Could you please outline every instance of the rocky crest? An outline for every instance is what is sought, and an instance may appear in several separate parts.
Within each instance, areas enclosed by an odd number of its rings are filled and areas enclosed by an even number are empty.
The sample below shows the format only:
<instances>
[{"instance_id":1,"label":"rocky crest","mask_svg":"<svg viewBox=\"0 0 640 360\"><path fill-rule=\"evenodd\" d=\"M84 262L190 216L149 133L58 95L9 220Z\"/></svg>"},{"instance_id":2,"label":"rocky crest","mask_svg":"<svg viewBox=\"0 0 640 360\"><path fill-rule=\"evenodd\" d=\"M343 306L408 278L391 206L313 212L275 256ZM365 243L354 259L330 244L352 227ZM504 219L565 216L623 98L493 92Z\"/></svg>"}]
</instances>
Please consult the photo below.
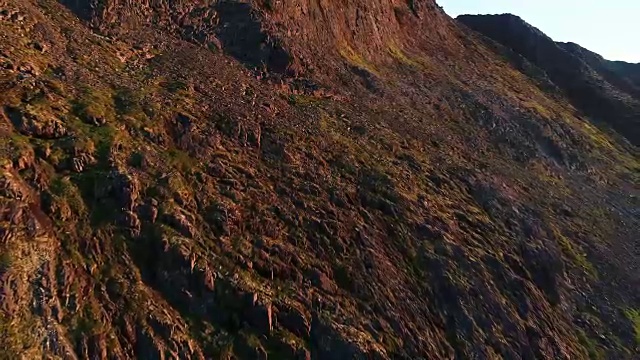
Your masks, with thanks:
<instances>
[{"instance_id":1,"label":"rocky crest","mask_svg":"<svg viewBox=\"0 0 640 360\"><path fill-rule=\"evenodd\" d=\"M610 62L598 55L572 43L557 43L534 27L515 15L505 14L503 15L465 15L457 17L458 21L512 50L543 70L549 77L571 100L574 105L587 114L598 123L608 123L635 145L640 144L639 122L640 116L640 89L636 80L630 77L636 71L633 65Z\"/></svg>"}]
</instances>

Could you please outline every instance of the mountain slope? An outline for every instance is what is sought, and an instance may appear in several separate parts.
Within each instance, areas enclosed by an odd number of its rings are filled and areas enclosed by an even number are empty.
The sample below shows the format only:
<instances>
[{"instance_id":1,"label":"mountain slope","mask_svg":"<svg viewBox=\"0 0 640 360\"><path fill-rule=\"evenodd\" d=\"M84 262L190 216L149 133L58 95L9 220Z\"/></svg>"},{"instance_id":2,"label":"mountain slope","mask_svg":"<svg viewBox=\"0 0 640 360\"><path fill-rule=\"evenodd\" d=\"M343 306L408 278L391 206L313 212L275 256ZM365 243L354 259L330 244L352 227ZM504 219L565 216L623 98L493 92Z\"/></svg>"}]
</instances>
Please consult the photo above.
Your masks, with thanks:
<instances>
[{"instance_id":1,"label":"mountain slope","mask_svg":"<svg viewBox=\"0 0 640 360\"><path fill-rule=\"evenodd\" d=\"M496 46L446 16L433 1L186 1L1 1L0 9L0 95L1 176L0 181L0 342L6 358L352 359L481 358L632 358L637 354L638 272L638 153L635 147L592 125L544 76L532 77L494 50Z\"/></svg>"},{"instance_id":2,"label":"mountain slope","mask_svg":"<svg viewBox=\"0 0 640 360\"><path fill-rule=\"evenodd\" d=\"M632 143L637 146L640 141L638 118L640 120L640 87L626 75L620 66L615 66L601 57L575 44L557 43L515 15L505 14L503 15L465 15L458 17L458 21L511 49L547 73L550 79L561 88L574 105L583 111L598 123L609 124ZM625 67L632 68L633 64L629 64Z\"/></svg>"}]
</instances>

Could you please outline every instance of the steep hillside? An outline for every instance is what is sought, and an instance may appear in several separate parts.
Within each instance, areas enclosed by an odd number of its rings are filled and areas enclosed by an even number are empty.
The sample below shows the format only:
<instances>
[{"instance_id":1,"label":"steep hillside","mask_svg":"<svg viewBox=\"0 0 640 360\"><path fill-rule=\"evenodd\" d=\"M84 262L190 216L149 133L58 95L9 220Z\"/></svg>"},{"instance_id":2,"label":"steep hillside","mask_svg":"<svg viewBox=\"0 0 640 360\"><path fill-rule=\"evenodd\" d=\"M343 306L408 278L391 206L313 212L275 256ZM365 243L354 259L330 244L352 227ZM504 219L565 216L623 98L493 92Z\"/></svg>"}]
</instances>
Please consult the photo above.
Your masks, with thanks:
<instances>
[{"instance_id":1,"label":"steep hillside","mask_svg":"<svg viewBox=\"0 0 640 360\"><path fill-rule=\"evenodd\" d=\"M640 96L640 64L636 64L619 61L610 61L605 59L600 55L586 49L575 43L557 43L560 47L573 54L595 70L608 81L620 89L632 95L637 98Z\"/></svg>"},{"instance_id":2,"label":"steep hillside","mask_svg":"<svg viewBox=\"0 0 640 360\"><path fill-rule=\"evenodd\" d=\"M596 94L622 111L599 119L543 67L522 51L510 50L448 18L433 1L332 0L246 1L0 0L0 359L385 359L458 358L632 359L638 356L640 318L638 150L605 125L610 124L632 142L639 119L624 111L633 108L633 95L617 89Z\"/></svg>"},{"instance_id":3,"label":"steep hillside","mask_svg":"<svg viewBox=\"0 0 640 360\"><path fill-rule=\"evenodd\" d=\"M627 79L637 86L640 86L640 63L629 63L621 61L608 61L606 64L612 71L616 72L622 76L626 77Z\"/></svg>"},{"instance_id":4,"label":"steep hillside","mask_svg":"<svg viewBox=\"0 0 640 360\"><path fill-rule=\"evenodd\" d=\"M598 124L608 124L625 137L634 145L640 144L640 90L636 80L631 79L633 65L622 66L605 60L600 56L572 43L557 43L519 17L508 14L502 15L465 15L458 17L458 21L505 46L546 72L552 82L559 86L575 106L585 112Z\"/></svg>"}]
</instances>

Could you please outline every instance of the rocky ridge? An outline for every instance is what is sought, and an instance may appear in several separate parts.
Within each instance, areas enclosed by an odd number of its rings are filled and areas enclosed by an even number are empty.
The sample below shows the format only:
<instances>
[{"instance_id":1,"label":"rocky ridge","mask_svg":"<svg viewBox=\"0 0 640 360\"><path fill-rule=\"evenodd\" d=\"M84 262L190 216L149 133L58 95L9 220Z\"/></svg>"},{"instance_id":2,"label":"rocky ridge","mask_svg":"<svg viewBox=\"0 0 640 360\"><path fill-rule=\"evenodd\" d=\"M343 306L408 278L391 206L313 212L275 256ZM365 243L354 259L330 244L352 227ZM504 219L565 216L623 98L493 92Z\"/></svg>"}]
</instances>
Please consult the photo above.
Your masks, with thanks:
<instances>
[{"instance_id":1,"label":"rocky ridge","mask_svg":"<svg viewBox=\"0 0 640 360\"><path fill-rule=\"evenodd\" d=\"M508 14L503 15L463 15L456 19L462 23L510 49L544 71L553 83L562 90L575 106L591 117L598 124L606 122L636 146L640 140L640 134L637 133L640 110L640 89L637 82L627 74L633 74L634 64L621 64L608 61L598 55L572 43L557 43L535 28L516 16Z\"/></svg>"}]
</instances>

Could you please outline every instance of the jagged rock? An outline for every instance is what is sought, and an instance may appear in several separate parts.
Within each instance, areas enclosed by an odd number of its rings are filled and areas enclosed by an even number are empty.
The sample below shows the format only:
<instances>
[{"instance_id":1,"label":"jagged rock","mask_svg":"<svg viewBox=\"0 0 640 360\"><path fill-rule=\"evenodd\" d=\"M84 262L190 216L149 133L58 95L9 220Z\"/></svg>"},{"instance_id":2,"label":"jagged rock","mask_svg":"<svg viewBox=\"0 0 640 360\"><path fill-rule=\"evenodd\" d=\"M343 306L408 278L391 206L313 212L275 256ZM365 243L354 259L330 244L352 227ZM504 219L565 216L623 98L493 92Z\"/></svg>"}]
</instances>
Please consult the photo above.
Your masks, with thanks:
<instances>
[{"instance_id":1,"label":"jagged rock","mask_svg":"<svg viewBox=\"0 0 640 360\"><path fill-rule=\"evenodd\" d=\"M346 341L341 335L333 326L314 316L311 327L311 344L312 342L311 352L312 358L320 360L341 359L366 359L366 355L356 344Z\"/></svg>"},{"instance_id":2,"label":"jagged rock","mask_svg":"<svg viewBox=\"0 0 640 360\"><path fill-rule=\"evenodd\" d=\"M39 114L29 111L24 111L13 108L9 108L8 114L15 128L22 134L44 139L58 139L67 135L68 131L65 125L58 119L50 114L44 113L39 113Z\"/></svg>"},{"instance_id":3,"label":"jagged rock","mask_svg":"<svg viewBox=\"0 0 640 360\"><path fill-rule=\"evenodd\" d=\"M0 173L0 196L3 196L9 199L23 200L27 200L29 196L29 190L26 186L21 180L19 176L15 171L10 168L4 168Z\"/></svg>"},{"instance_id":4,"label":"jagged rock","mask_svg":"<svg viewBox=\"0 0 640 360\"><path fill-rule=\"evenodd\" d=\"M0 159L0 169L7 171L11 170L13 168L13 164L11 160L9 159Z\"/></svg>"},{"instance_id":5,"label":"jagged rock","mask_svg":"<svg viewBox=\"0 0 640 360\"><path fill-rule=\"evenodd\" d=\"M107 123L107 119L103 116L89 115L87 116L83 116L82 118L84 122L91 125L98 126L98 127L103 126Z\"/></svg>"},{"instance_id":6,"label":"jagged rock","mask_svg":"<svg viewBox=\"0 0 640 360\"><path fill-rule=\"evenodd\" d=\"M30 149L27 151L22 153L18 156L14 162L14 168L19 171L33 167L35 162L35 155L34 150Z\"/></svg>"},{"instance_id":7,"label":"jagged rock","mask_svg":"<svg viewBox=\"0 0 640 360\"><path fill-rule=\"evenodd\" d=\"M525 266L531 274L533 282L541 289L548 298L550 303L555 304L560 304L560 284L564 270L564 264L558 250L550 244L544 247L537 244L528 244L522 248L524 263Z\"/></svg>"},{"instance_id":8,"label":"jagged rock","mask_svg":"<svg viewBox=\"0 0 640 360\"><path fill-rule=\"evenodd\" d=\"M130 211L125 211L120 215L119 220L119 225L124 227L130 230L134 236L140 235L141 223L136 214Z\"/></svg>"},{"instance_id":9,"label":"jagged rock","mask_svg":"<svg viewBox=\"0 0 640 360\"><path fill-rule=\"evenodd\" d=\"M0 20L4 20L9 18L10 16L10 10L8 9L0 9Z\"/></svg>"},{"instance_id":10,"label":"jagged rock","mask_svg":"<svg viewBox=\"0 0 640 360\"><path fill-rule=\"evenodd\" d=\"M122 207L124 209L132 212L138 199L140 190L138 181L135 177L125 172L114 171L110 176L113 180L111 188L118 202Z\"/></svg>"},{"instance_id":11,"label":"jagged rock","mask_svg":"<svg viewBox=\"0 0 640 360\"><path fill-rule=\"evenodd\" d=\"M34 76L38 76L40 75L40 71L38 67L31 63L24 63L20 65L19 65L17 69L21 74L25 75Z\"/></svg>"},{"instance_id":12,"label":"jagged rock","mask_svg":"<svg viewBox=\"0 0 640 360\"><path fill-rule=\"evenodd\" d=\"M176 212L165 214L163 215L162 220L164 222L175 229L179 232L186 237L193 238L197 231L185 214L181 212L177 211Z\"/></svg>"},{"instance_id":13,"label":"jagged rock","mask_svg":"<svg viewBox=\"0 0 640 360\"><path fill-rule=\"evenodd\" d=\"M288 330L292 333L303 338L307 338L310 333L310 324L304 314L298 310L290 307L286 307L277 313L278 324L282 326Z\"/></svg>"},{"instance_id":14,"label":"jagged rock","mask_svg":"<svg viewBox=\"0 0 640 360\"><path fill-rule=\"evenodd\" d=\"M324 273L318 270L313 270L311 273L311 280L314 286L316 286L328 293L335 293L338 288L336 284Z\"/></svg>"},{"instance_id":15,"label":"jagged rock","mask_svg":"<svg viewBox=\"0 0 640 360\"><path fill-rule=\"evenodd\" d=\"M52 148L50 144L46 143L44 143L36 147L36 153L39 158L46 160L51 156L52 152Z\"/></svg>"},{"instance_id":16,"label":"jagged rock","mask_svg":"<svg viewBox=\"0 0 640 360\"><path fill-rule=\"evenodd\" d=\"M15 66L13 62L9 59L1 57L0 58L0 69L6 70L7 71L12 72L15 70Z\"/></svg>"},{"instance_id":17,"label":"jagged rock","mask_svg":"<svg viewBox=\"0 0 640 360\"><path fill-rule=\"evenodd\" d=\"M148 203L143 205L139 207L138 214L143 220L148 221L152 223L156 222L158 214L158 204L155 199L151 199Z\"/></svg>"},{"instance_id":18,"label":"jagged rock","mask_svg":"<svg viewBox=\"0 0 640 360\"><path fill-rule=\"evenodd\" d=\"M608 123L633 144L640 145L640 131L636 120L640 110L640 87L629 78L625 72L620 72L620 67L615 62L611 62L573 43L558 43L516 15L508 14L498 15L463 15L456 18L460 22L512 50L506 56L513 61L521 62L520 57L542 70L554 84L562 89L576 107L592 117Z\"/></svg>"},{"instance_id":19,"label":"jagged rock","mask_svg":"<svg viewBox=\"0 0 640 360\"><path fill-rule=\"evenodd\" d=\"M9 15L9 20L13 22L20 22L24 21L25 17L24 15L17 11L15 11Z\"/></svg>"},{"instance_id":20,"label":"jagged rock","mask_svg":"<svg viewBox=\"0 0 640 360\"><path fill-rule=\"evenodd\" d=\"M306 349L298 349L297 353L296 354L296 360L311 360L311 353Z\"/></svg>"},{"instance_id":21,"label":"jagged rock","mask_svg":"<svg viewBox=\"0 0 640 360\"><path fill-rule=\"evenodd\" d=\"M81 154L71 159L70 160L70 169L76 173L80 173L84 171L87 166L92 165L96 163L96 159L92 156L89 154Z\"/></svg>"},{"instance_id":22,"label":"jagged rock","mask_svg":"<svg viewBox=\"0 0 640 360\"><path fill-rule=\"evenodd\" d=\"M63 221L69 221L72 216L72 210L66 202L55 199L52 194L48 192L44 192L41 196L41 201L42 207L45 213L49 215L53 218L59 219Z\"/></svg>"},{"instance_id":23,"label":"jagged rock","mask_svg":"<svg viewBox=\"0 0 640 360\"><path fill-rule=\"evenodd\" d=\"M245 341L237 340L234 347L234 352L236 352L239 357L245 359L266 360L268 359L268 355L265 349L261 346L255 346L258 344L250 344Z\"/></svg>"},{"instance_id":24,"label":"jagged rock","mask_svg":"<svg viewBox=\"0 0 640 360\"><path fill-rule=\"evenodd\" d=\"M33 41L31 45L33 48L43 53L47 51L49 47L49 46L43 43L37 41Z\"/></svg>"},{"instance_id":25,"label":"jagged rock","mask_svg":"<svg viewBox=\"0 0 640 360\"><path fill-rule=\"evenodd\" d=\"M215 273L211 271L211 269L207 267L204 272L204 284L206 288L210 291L214 291L215 289L215 285L216 275Z\"/></svg>"},{"instance_id":26,"label":"jagged rock","mask_svg":"<svg viewBox=\"0 0 640 360\"><path fill-rule=\"evenodd\" d=\"M273 330L273 316L274 309L271 303L260 303L256 302L248 311L246 315L248 322L261 333L268 334ZM257 300L257 294L256 297Z\"/></svg>"},{"instance_id":27,"label":"jagged rock","mask_svg":"<svg viewBox=\"0 0 640 360\"><path fill-rule=\"evenodd\" d=\"M497 46L448 18L433 0L324 0L258 1L0 0L0 7L19 8L28 18L22 25L0 20L0 65L0 78L1 106L39 114L75 114L59 118L73 136L56 139L23 139L9 119L0 119L0 164L19 185L0 183L0 298L11 327L0 336L0 353L8 358L173 359L235 358L320 359L587 358L579 338L582 328L606 358L625 358L634 345L633 329L621 310L636 305L636 199L632 199L635 151L610 128L589 125L563 94L537 82L546 71L529 71L493 51ZM105 113L108 126L97 128L78 122L75 116ZM500 191L476 194L470 175L485 179ZM19 150L34 147L43 161L19 160ZM49 236L31 236L36 225L53 219ZM594 171L563 165L576 153ZM591 260L601 278L590 279L581 268ZM567 235L571 243L553 237L547 226ZM88 116L80 120L100 126L106 119ZM573 322L576 313L590 314L588 322ZM40 53L33 40L52 47ZM203 48L217 40L221 51ZM145 161L130 161L137 152ZM556 205L567 203L571 214Z\"/></svg>"}]
</instances>

